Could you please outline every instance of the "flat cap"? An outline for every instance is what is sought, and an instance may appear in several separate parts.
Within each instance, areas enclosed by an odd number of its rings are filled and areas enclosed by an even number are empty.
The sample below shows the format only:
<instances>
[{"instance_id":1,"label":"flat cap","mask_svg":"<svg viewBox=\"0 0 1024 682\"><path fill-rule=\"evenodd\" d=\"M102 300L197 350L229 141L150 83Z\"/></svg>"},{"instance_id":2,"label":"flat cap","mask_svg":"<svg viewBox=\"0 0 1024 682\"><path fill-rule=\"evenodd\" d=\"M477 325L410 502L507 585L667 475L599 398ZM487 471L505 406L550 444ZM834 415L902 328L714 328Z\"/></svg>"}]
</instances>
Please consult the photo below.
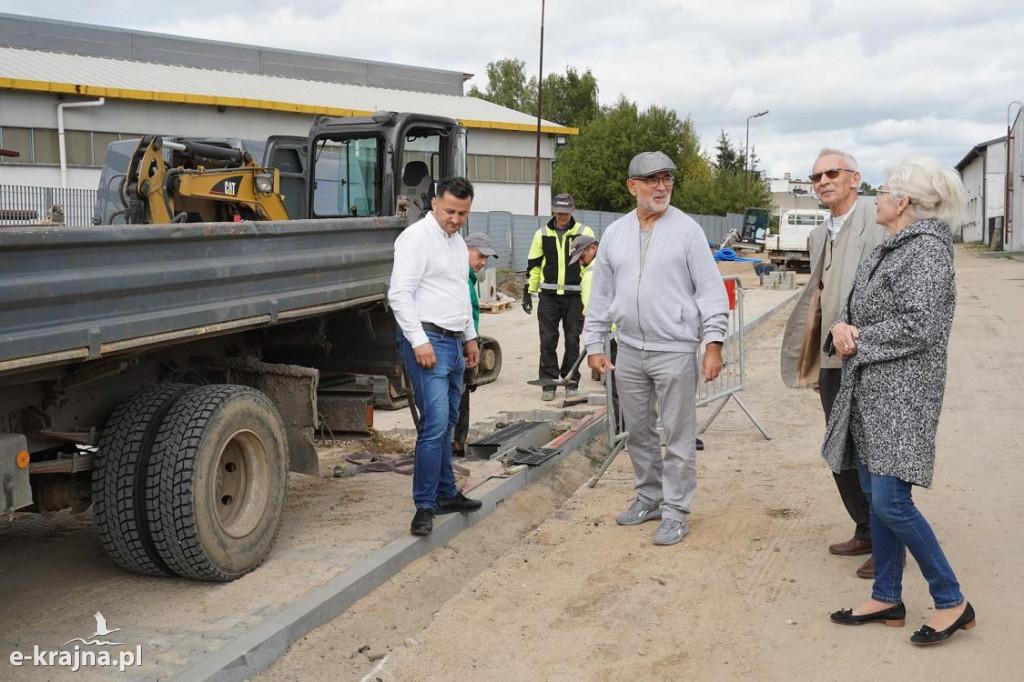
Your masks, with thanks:
<instances>
[{"instance_id":1,"label":"flat cap","mask_svg":"<svg viewBox=\"0 0 1024 682\"><path fill-rule=\"evenodd\" d=\"M640 153L633 157L629 165L628 173L630 178L640 178L649 176L659 172L668 171L675 171L677 168L672 159L662 152L658 151L650 151Z\"/></svg>"},{"instance_id":2,"label":"flat cap","mask_svg":"<svg viewBox=\"0 0 1024 682\"><path fill-rule=\"evenodd\" d=\"M596 239L588 235L579 235L573 240L571 250L570 264L576 263L587 248L592 245L598 243Z\"/></svg>"},{"instance_id":3,"label":"flat cap","mask_svg":"<svg viewBox=\"0 0 1024 682\"><path fill-rule=\"evenodd\" d=\"M483 256L498 258L497 253L493 248L489 235L483 232L472 232L467 235L464 240L467 247L476 248Z\"/></svg>"}]
</instances>

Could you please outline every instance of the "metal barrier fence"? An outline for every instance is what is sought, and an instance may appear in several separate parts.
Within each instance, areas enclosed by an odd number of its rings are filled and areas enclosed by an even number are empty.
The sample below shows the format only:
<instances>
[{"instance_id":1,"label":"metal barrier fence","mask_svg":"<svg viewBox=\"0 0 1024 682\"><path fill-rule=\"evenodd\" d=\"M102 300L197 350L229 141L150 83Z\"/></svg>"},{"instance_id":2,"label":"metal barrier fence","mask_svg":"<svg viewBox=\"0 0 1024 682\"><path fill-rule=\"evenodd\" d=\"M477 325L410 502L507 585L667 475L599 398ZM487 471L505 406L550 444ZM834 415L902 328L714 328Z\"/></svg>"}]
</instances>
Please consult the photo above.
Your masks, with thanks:
<instances>
[{"instance_id":1,"label":"metal barrier fence","mask_svg":"<svg viewBox=\"0 0 1024 682\"><path fill-rule=\"evenodd\" d=\"M97 191L93 190L13 185L0 185L0 227L50 222L75 227L92 226Z\"/></svg>"},{"instance_id":2,"label":"metal barrier fence","mask_svg":"<svg viewBox=\"0 0 1024 682\"><path fill-rule=\"evenodd\" d=\"M698 436L706 430L730 400L734 400L767 440L772 439L737 394L745 387L744 292L737 276L723 277L729 297L730 307L728 327L722 349L723 363L722 371L714 381L706 383L698 379L695 404L699 407L718 402L712 413L697 432ZM703 345L697 359L697 367L701 368L704 355Z\"/></svg>"},{"instance_id":3,"label":"metal barrier fence","mask_svg":"<svg viewBox=\"0 0 1024 682\"><path fill-rule=\"evenodd\" d=\"M550 219L549 215L539 216L514 214L503 211L471 212L468 226L469 232L483 232L489 235L498 256L500 267L513 269L518 272L526 272L527 257L535 232ZM707 239L719 244L732 229L741 230L743 215L731 213L726 216L712 216L696 214L688 214L701 225ZM600 241L607 226L625 214L577 209L574 213L575 220L591 227Z\"/></svg>"}]
</instances>

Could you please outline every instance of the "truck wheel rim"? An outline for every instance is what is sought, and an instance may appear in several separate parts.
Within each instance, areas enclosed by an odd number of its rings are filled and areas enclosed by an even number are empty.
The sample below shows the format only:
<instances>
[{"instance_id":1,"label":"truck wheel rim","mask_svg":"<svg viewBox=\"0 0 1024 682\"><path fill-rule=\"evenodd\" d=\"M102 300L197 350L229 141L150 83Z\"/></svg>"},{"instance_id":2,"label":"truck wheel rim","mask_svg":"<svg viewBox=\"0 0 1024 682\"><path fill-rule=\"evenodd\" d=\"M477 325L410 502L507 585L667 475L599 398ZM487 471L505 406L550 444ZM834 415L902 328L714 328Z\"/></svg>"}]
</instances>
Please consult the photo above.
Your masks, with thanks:
<instances>
[{"instance_id":1,"label":"truck wheel rim","mask_svg":"<svg viewBox=\"0 0 1024 682\"><path fill-rule=\"evenodd\" d=\"M269 453L262 440L253 432L241 429L230 437L218 456L214 491L214 504L218 523L226 534L234 538L243 538L256 529L265 512L269 499L270 488L269 479Z\"/></svg>"}]
</instances>

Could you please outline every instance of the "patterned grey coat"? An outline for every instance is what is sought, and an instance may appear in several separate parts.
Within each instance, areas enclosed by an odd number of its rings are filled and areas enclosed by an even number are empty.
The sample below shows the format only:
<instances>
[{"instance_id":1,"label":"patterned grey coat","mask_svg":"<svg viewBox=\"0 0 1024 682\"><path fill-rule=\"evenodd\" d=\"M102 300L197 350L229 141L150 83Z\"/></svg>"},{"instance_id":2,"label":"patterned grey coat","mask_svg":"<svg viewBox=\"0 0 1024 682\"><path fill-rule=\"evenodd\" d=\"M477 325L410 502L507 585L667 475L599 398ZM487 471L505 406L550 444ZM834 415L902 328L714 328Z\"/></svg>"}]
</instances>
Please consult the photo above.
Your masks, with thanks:
<instances>
[{"instance_id":1,"label":"patterned grey coat","mask_svg":"<svg viewBox=\"0 0 1024 682\"><path fill-rule=\"evenodd\" d=\"M952 241L948 225L938 220L919 220L882 242L858 268L853 291L840 319L860 329L856 353L844 362L841 386L829 418L822 454L834 472L855 467L853 443L859 456L873 474L888 476L922 486L930 486L933 473L935 436L943 398L947 364L947 348L956 302Z\"/></svg>"}]
</instances>

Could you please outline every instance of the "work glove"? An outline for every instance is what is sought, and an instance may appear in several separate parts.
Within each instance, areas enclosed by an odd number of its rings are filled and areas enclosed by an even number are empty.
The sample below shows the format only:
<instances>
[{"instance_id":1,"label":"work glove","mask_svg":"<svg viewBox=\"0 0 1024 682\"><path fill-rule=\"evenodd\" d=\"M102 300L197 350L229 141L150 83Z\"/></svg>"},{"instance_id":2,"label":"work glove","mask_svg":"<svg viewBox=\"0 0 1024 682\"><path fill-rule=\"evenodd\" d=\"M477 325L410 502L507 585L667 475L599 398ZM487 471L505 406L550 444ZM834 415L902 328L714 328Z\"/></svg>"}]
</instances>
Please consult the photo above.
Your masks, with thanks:
<instances>
[{"instance_id":1,"label":"work glove","mask_svg":"<svg viewBox=\"0 0 1024 682\"><path fill-rule=\"evenodd\" d=\"M533 306L532 297L529 291L529 284L526 284L523 291L522 306L523 311L528 315L532 313Z\"/></svg>"}]
</instances>

